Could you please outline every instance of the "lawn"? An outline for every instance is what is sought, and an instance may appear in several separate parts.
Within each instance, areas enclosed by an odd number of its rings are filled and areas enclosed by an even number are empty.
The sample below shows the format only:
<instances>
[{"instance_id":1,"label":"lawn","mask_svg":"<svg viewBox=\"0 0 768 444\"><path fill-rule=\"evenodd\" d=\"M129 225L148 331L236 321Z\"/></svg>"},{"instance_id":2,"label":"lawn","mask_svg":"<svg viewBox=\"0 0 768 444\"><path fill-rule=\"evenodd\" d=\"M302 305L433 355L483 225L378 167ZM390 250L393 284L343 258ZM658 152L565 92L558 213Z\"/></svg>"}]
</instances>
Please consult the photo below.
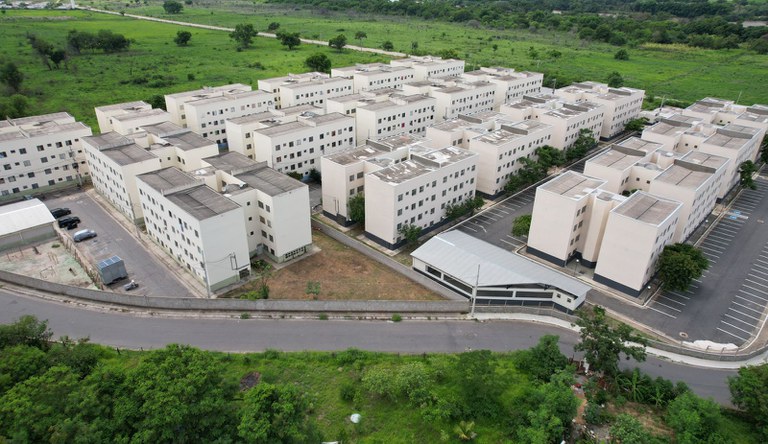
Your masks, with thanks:
<instances>
[{"instance_id":1,"label":"lawn","mask_svg":"<svg viewBox=\"0 0 768 444\"><path fill-rule=\"evenodd\" d=\"M285 75L290 72L305 72L303 62L309 55L319 52L326 53L336 67L385 60L380 56L352 51L340 53L327 47L304 45L292 51L286 51L275 39L257 38L251 48L238 52L226 32L191 29L192 37L189 47L178 47L172 42L180 26L134 20L118 16L78 11L8 11L0 16L0 62L15 62L24 74L23 93L30 97L29 115L63 111L69 112L98 132L93 107L135 100L146 100L153 96L200 88L205 85L217 85L236 82L249 84L256 88L258 79ZM26 34L31 33L57 47L65 47L67 33L72 30L95 32L105 28L135 41L128 52L113 54L91 53L72 57L65 68L50 70L44 65L27 42ZM143 77L150 80L147 84L131 83ZM168 86L151 88L153 82Z\"/></svg>"},{"instance_id":2,"label":"lawn","mask_svg":"<svg viewBox=\"0 0 768 444\"><path fill-rule=\"evenodd\" d=\"M281 25L279 29L289 32L299 32L302 36L326 41L342 32L346 35L350 44L379 48L384 41L391 41L396 51L411 53L414 41L418 52L429 53L453 48L471 66L506 66L521 69L547 72L548 87L556 77L558 85L583 80L605 81L611 72L617 71L624 77L626 85L644 89L653 95L689 102L708 96L737 100L743 104L768 103L768 89L760 87L768 70L768 57L741 49L716 51L677 45L646 45L628 49L631 58L626 61L615 60L613 56L619 47L580 40L574 33L472 28L464 25L429 21L400 17L365 16L354 13L322 11L291 10L279 5L264 4L257 2L207 2L202 0L185 8L182 14L171 16L164 14L159 2L150 2L148 6L127 8L126 12L205 24L233 27L239 23L252 23L259 31L265 31L269 23L276 22ZM117 10L125 5L101 1L86 1L85 4ZM358 41L353 38L358 30L365 32L368 37ZM539 55L531 57L529 50L532 46ZM551 50L560 51L560 56L552 57Z\"/></svg>"}]
</instances>

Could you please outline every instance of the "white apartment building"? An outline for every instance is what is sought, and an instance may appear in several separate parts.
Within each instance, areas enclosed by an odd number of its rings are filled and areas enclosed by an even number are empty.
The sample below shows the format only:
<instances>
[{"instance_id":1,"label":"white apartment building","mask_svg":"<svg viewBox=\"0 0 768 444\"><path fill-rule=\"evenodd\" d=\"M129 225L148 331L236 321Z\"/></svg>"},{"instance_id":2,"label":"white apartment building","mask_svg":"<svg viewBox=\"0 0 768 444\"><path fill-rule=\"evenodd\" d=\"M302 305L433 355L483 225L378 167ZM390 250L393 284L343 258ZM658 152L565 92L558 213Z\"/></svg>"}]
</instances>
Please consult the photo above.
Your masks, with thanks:
<instances>
[{"instance_id":1,"label":"white apartment building","mask_svg":"<svg viewBox=\"0 0 768 444\"><path fill-rule=\"evenodd\" d=\"M721 188L729 160L725 158L694 151L692 151L680 159L677 159L651 182L649 190L650 194L681 203L678 216L679 220L672 238L673 242L684 242L712 211L716 203L718 193Z\"/></svg>"},{"instance_id":2,"label":"white apartment building","mask_svg":"<svg viewBox=\"0 0 768 444\"><path fill-rule=\"evenodd\" d=\"M183 127L187 127L187 118L184 106L187 102L210 98L218 97L224 94L236 94L242 92L252 91L251 85L239 84L231 84L213 87L204 87L197 90L187 91L165 95L166 109L171 115L171 122Z\"/></svg>"},{"instance_id":3,"label":"white apartment building","mask_svg":"<svg viewBox=\"0 0 768 444\"><path fill-rule=\"evenodd\" d=\"M265 254L278 263L288 261L309 251L312 243L309 192L306 184L278 172L267 166L266 162L256 162L238 153L230 152L207 158L203 161L210 166L194 173L195 177L203 178L207 184L224 196L239 204L244 210L247 244L250 255Z\"/></svg>"},{"instance_id":4,"label":"white apartment building","mask_svg":"<svg viewBox=\"0 0 768 444\"><path fill-rule=\"evenodd\" d=\"M496 67L481 67L480 69L464 73L463 77L471 81L486 81L496 85L495 100L494 106L497 110L502 104L513 102L522 99L522 96L540 94L543 80L543 73L524 71L516 71L512 68Z\"/></svg>"},{"instance_id":5,"label":"white apartment building","mask_svg":"<svg viewBox=\"0 0 768 444\"><path fill-rule=\"evenodd\" d=\"M370 64L361 64L354 66L338 68L332 68L331 73L331 77L339 77L353 79L353 93L388 88L401 88L403 84L414 80L415 72L413 68L401 66L393 66L380 63L374 63Z\"/></svg>"},{"instance_id":6,"label":"white apartment building","mask_svg":"<svg viewBox=\"0 0 768 444\"><path fill-rule=\"evenodd\" d=\"M602 129L605 110L605 106L591 102L568 102L560 100L553 96L544 94L540 94L536 96L526 96L520 101L502 105L500 111L514 120L538 120L552 126L553 136L550 145L559 149L569 149L578 138L582 129L588 129L594 138L598 138Z\"/></svg>"},{"instance_id":7,"label":"white apartment building","mask_svg":"<svg viewBox=\"0 0 768 444\"><path fill-rule=\"evenodd\" d=\"M81 142L82 138L92 134L91 129L82 123L76 121L69 113L59 113L4 120L0 121L0 180L0 194L5 195L14 194L71 181L81 180L81 175L89 175Z\"/></svg>"},{"instance_id":8,"label":"white apartment building","mask_svg":"<svg viewBox=\"0 0 768 444\"><path fill-rule=\"evenodd\" d=\"M594 82L582 82L556 90L554 94L572 102L590 102L599 104L604 107L604 116L600 133L600 138L609 139L621 134L629 121L639 117L641 110L645 91L628 87L612 88L605 84Z\"/></svg>"},{"instance_id":9,"label":"white apartment building","mask_svg":"<svg viewBox=\"0 0 768 444\"><path fill-rule=\"evenodd\" d=\"M657 197L638 190L610 212L604 231L600 253L600 258L596 265L594 277L596 281L634 296L639 296L655 273L658 260L661 253L666 245L672 243L679 216L681 203Z\"/></svg>"},{"instance_id":10,"label":"white apartment building","mask_svg":"<svg viewBox=\"0 0 768 444\"><path fill-rule=\"evenodd\" d=\"M138 111L147 111L152 109L151 105L143 101L135 101L123 103L103 106L94 108L100 132L103 133L110 132L115 130L111 123L110 118L117 115L132 113Z\"/></svg>"},{"instance_id":11,"label":"white apartment building","mask_svg":"<svg viewBox=\"0 0 768 444\"><path fill-rule=\"evenodd\" d=\"M639 183L641 175L633 171L638 168L644 168L651 160L653 153L661 149L661 145L657 143L646 141L635 136L617 144L613 144L610 149L586 161L584 169L584 174L591 177L599 177L607 182L600 188L617 194L643 188ZM651 170L656 172L657 168L654 165Z\"/></svg>"},{"instance_id":12,"label":"white apartment building","mask_svg":"<svg viewBox=\"0 0 768 444\"><path fill-rule=\"evenodd\" d=\"M515 174L524 165L518 160L523 157L536 159L535 150L550 143L552 135L552 130L551 126L538 121L529 120L519 122L499 123L495 129L485 131L481 129L471 128L466 130L465 134L468 141L468 150L478 155L478 170L477 191L493 198L502 192L511 175Z\"/></svg>"},{"instance_id":13,"label":"white apartment building","mask_svg":"<svg viewBox=\"0 0 768 444\"><path fill-rule=\"evenodd\" d=\"M601 190L607 181L583 175L570 170L537 187L532 214L527 252L562 266L566 265L588 242L589 220L592 212L589 208L599 194L611 194ZM600 240L594 239L591 243L596 243Z\"/></svg>"},{"instance_id":14,"label":"white apartment building","mask_svg":"<svg viewBox=\"0 0 768 444\"><path fill-rule=\"evenodd\" d=\"M382 138L403 133L424 135L428 127L435 123L436 115L436 99L422 95L408 95L392 94L387 100L375 102L368 105L357 107L355 116L357 131L356 136L358 141Z\"/></svg>"},{"instance_id":15,"label":"white apartment building","mask_svg":"<svg viewBox=\"0 0 768 444\"><path fill-rule=\"evenodd\" d=\"M162 169L160 158L135 143L132 139L115 132L109 132L102 134L83 138L82 143L91 174L92 181L94 188L112 204L117 210L133 222L139 222L143 216L135 176Z\"/></svg>"},{"instance_id":16,"label":"white apartment building","mask_svg":"<svg viewBox=\"0 0 768 444\"><path fill-rule=\"evenodd\" d=\"M146 227L149 236L191 273L206 284L211 292L249 277L250 272L250 260L247 243L242 241L246 238L244 209L232 200L218 193L193 176L173 167L138 175L136 179Z\"/></svg>"},{"instance_id":17,"label":"white apartment building","mask_svg":"<svg viewBox=\"0 0 768 444\"><path fill-rule=\"evenodd\" d=\"M299 117L296 121L257 129L243 135L252 137L244 137L245 147L243 154L247 157L253 155L253 159L257 161L266 161L269 166L282 173L294 172L305 176L313 169L320 170L320 157L327 154L332 154L356 146L355 131L355 119L338 113L333 113L325 115L315 115L309 112L309 115ZM249 142L252 138L252 149L248 149Z\"/></svg>"},{"instance_id":18,"label":"white apartment building","mask_svg":"<svg viewBox=\"0 0 768 444\"><path fill-rule=\"evenodd\" d=\"M143 126L140 132L132 134L130 138L137 144L159 158L162 168L173 166L185 171L190 171L201 167L201 159L218 154L219 150L216 143L193 132L187 128L183 128L171 122L166 122L158 124Z\"/></svg>"},{"instance_id":19,"label":"white apartment building","mask_svg":"<svg viewBox=\"0 0 768 444\"><path fill-rule=\"evenodd\" d=\"M412 146L409 159L385 167L365 175L365 233L368 238L389 249L396 249L406 241L400 231L404 226L415 225L427 231L437 228L445 219L446 208L450 205L458 205L475 196L477 155L456 147L448 147L435 150Z\"/></svg>"},{"instance_id":20,"label":"white apartment building","mask_svg":"<svg viewBox=\"0 0 768 444\"><path fill-rule=\"evenodd\" d=\"M760 138L764 137L766 130L768 130L768 106L764 105L756 104L752 106L738 105L732 101L716 98L712 98L708 97L698 101L686 108L678 111L686 116L698 118L703 122L722 126L732 124L757 128L762 130Z\"/></svg>"},{"instance_id":21,"label":"white apartment building","mask_svg":"<svg viewBox=\"0 0 768 444\"><path fill-rule=\"evenodd\" d=\"M427 128L425 136L429 145L436 148L446 146L457 146L468 149L470 137L477 134L493 130L503 124L512 124L517 122L505 115L494 111L475 113L469 115L461 114L455 118L437 123Z\"/></svg>"},{"instance_id":22,"label":"white apartment building","mask_svg":"<svg viewBox=\"0 0 768 444\"><path fill-rule=\"evenodd\" d=\"M391 137L379 140L368 140L367 144L331 155L321 157L322 185L322 197L323 213L344 227L350 225L354 222L349 218L349 199L358 194L364 194L365 175L382 168L382 166L400 162L407 159L412 144L424 144L422 140L407 135Z\"/></svg>"},{"instance_id":23,"label":"white apartment building","mask_svg":"<svg viewBox=\"0 0 768 444\"><path fill-rule=\"evenodd\" d=\"M151 109L126 110L120 113L113 113L107 119L108 123L106 127L117 133L124 135L129 135L141 131L142 126L152 125L170 121L170 114L162 109Z\"/></svg>"},{"instance_id":24,"label":"white apartment building","mask_svg":"<svg viewBox=\"0 0 768 444\"><path fill-rule=\"evenodd\" d=\"M390 66L403 67L408 67L414 69L414 80L426 80L432 78L459 77L464 73L465 64L463 60L451 59L444 59L434 56L412 56L404 59L395 59L390 61Z\"/></svg>"},{"instance_id":25,"label":"white apartment building","mask_svg":"<svg viewBox=\"0 0 768 444\"><path fill-rule=\"evenodd\" d=\"M462 114L470 114L495 110L495 103L496 85L486 81L469 81L461 79L445 78L447 79L433 79L429 81L417 81L406 84L402 87L404 94L423 94L432 97L436 100L436 118L441 121L455 118Z\"/></svg>"},{"instance_id":26,"label":"white apartment building","mask_svg":"<svg viewBox=\"0 0 768 444\"><path fill-rule=\"evenodd\" d=\"M291 74L281 77L259 80L258 85L260 90L272 92L276 100L276 108L289 107L300 105L309 104L324 108L327 100L338 97L353 94L353 80L349 78L339 77L332 78L327 74L316 72L311 72L300 74Z\"/></svg>"}]
</instances>

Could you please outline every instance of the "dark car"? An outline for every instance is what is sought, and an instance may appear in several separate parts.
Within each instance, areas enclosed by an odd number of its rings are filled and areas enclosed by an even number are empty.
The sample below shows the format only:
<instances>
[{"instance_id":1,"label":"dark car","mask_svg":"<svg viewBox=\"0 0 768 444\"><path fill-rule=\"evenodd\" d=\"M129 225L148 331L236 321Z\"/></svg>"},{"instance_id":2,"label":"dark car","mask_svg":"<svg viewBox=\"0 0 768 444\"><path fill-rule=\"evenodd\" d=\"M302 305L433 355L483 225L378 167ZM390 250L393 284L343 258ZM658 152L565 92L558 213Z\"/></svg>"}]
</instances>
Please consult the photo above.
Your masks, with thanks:
<instances>
[{"instance_id":1,"label":"dark car","mask_svg":"<svg viewBox=\"0 0 768 444\"><path fill-rule=\"evenodd\" d=\"M71 214L71 210L68 208L56 208L50 211L53 217L59 219L57 218Z\"/></svg>"},{"instance_id":2,"label":"dark car","mask_svg":"<svg viewBox=\"0 0 768 444\"><path fill-rule=\"evenodd\" d=\"M68 224L63 228L66 228L66 230L72 230L78 227L78 222L72 222Z\"/></svg>"},{"instance_id":3,"label":"dark car","mask_svg":"<svg viewBox=\"0 0 768 444\"><path fill-rule=\"evenodd\" d=\"M58 220L58 225L61 229L62 228L69 225L74 223L75 224L79 223L81 221L79 217L75 216L67 216L69 217L65 217Z\"/></svg>"}]
</instances>

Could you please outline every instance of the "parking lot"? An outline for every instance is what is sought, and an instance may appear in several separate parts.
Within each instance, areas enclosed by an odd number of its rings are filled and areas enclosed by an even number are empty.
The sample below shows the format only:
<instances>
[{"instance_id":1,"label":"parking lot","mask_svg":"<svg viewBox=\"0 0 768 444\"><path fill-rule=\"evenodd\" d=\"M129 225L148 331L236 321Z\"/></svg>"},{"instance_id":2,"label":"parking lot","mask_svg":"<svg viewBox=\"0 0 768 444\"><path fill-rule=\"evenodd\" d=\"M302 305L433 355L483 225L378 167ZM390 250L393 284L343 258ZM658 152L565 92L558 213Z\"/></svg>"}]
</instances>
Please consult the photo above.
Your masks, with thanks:
<instances>
[{"instance_id":1,"label":"parking lot","mask_svg":"<svg viewBox=\"0 0 768 444\"><path fill-rule=\"evenodd\" d=\"M98 261L116 255L124 260L128 274L128 279L109 286L113 291L124 292L122 285L133 279L140 285L131 294L154 296L179 297L195 297L186 285L181 282L176 273L145 248L143 244L136 239L136 232L130 233L114 219L122 216L116 214L112 216L100 205L83 191L63 196L47 199L43 202L51 209L58 207L68 207L72 212L71 216L78 216L81 220L77 228L70 230L63 230L66 238L71 240L74 233L83 229L90 229L97 232L97 237L72 244L91 265Z\"/></svg>"},{"instance_id":2,"label":"parking lot","mask_svg":"<svg viewBox=\"0 0 768 444\"><path fill-rule=\"evenodd\" d=\"M728 212L714 225L699 246L705 256L709 259L710 265L700 278L693 283L688 291L682 292L662 291L647 305L657 319L643 320L668 334L688 340L708 340L719 343L730 343L742 345L758 332L765 319L765 312L768 305L768 231L765 226L764 218L768 208L768 180L760 178L756 180L757 190L743 190L730 207Z\"/></svg>"}]
</instances>

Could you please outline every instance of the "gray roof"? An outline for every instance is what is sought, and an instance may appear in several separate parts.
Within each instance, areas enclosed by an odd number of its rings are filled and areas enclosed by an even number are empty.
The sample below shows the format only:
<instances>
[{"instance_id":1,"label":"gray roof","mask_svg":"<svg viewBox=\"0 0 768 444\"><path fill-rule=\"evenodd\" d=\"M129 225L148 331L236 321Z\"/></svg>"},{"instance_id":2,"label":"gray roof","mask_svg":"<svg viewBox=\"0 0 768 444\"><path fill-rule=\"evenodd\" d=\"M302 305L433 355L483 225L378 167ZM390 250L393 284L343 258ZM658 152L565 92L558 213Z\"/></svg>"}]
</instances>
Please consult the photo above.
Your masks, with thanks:
<instances>
[{"instance_id":1,"label":"gray roof","mask_svg":"<svg viewBox=\"0 0 768 444\"><path fill-rule=\"evenodd\" d=\"M182 171L175 167L168 167L159 170L139 175L137 177L151 187L160 193L181 186L193 184L203 184L188 173Z\"/></svg>"},{"instance_id":2,"label":"gray roof","mask_svg":"<svg viewBox=\"0 0 768 444\"><path fill-rule=\"evenodd\" d=\"M231 171L239 169L255 167L260 163L251 159L239 152L230 151L213 156L204 158L202 160L218 170L221 170L231 174Z\"/></svg>"},{"instance_id":3,"label":"gray roof","mask_svg":"<svg viewBox=\"0 0 768 444\"><path fill-rule=\"evenodd\" d=\"M108 132L95 135L82 137L82 141L83 141L97 149L102 150L123 146L130 145L134 143L132 139L130 139L123 135L113 131Z\"/></svg>"},{"instance_id":4,"label":"gray roof","mask_svg":"<svg viewBox=\"0 0 768 444\"><path fill-rule=\"evenodd\" d=\"M584 297L590 289L589 286L528 259L512 253L457 230L453 230L436 235L410 255L472 286L477 282L479 287L506 285L546 285L557 288L578 297ZM480 270L478 278L478 265Z\"/></svg>"},{"instance_id":5,"label":"gray roof","mask_svg":"<svg viewBox=\"0 0 768 444\"><path fill-rule=\"evenodd\" d=\"M164 196L170 201L177 205L181 209L199 221L240 208L238 204L228 198L221 195L205 185L201 185L172 193Z\"/></svg>"},{"instance_id":6,"label":"gray roof","mask_svg":"<svg viewBox=\"0 0 768 444\"><path fill-rule=\"evenodd\" d=\"M657 197L642 191L639 191L634 193L622 203L612 210L612 212L635 220L657 226L661 224L682 205L681 203L674 201Z\"/></svg>"},{"instance_id":7,"label":"gray roof","mask_svg":"<svg viewBox=\"0 0 768 444\"><path fill-rule=\"evenodd\" d=\"M580 199L607 182L605 180L589 177L573 171L567 171L554 178L538 187L538 189L544 190L573 199Z\"/></svg>"},{"instance_id":8,"label":"gray roof","mask_svg":"<svg viewBox=\"0 0 768 444\"><path fill-rule=\"evenodd\" d=\"M250 170L234 176L244 182L253 188L271 196L276 196L286 192L308 186L300 181L292 178L284 174L280 173L264 164L261 168Z\"/></svg>"},{"instance_id":9,"label":"gray roof","mask_svg":"<svg viewBox=\"0 0 768 444\"><path fill-rule=\"evenodd\" d=\"M27 229L44 225L51 225L55 219L54 219L46 205L37 199L31 199L12 204L0 206L0 236L4 236Z\"/></svg>"},{"instance_id":10,"label":"gray roof","mask_svg":"<svg viewBox=\"0 0 768 444\"><path fill-rule=\"evenodd\" d=\"M158 158L145 149L133 143L132 144L113 148L101 149L101 153L108 157L116 163L122 166Z\"/></svg>"},{"instance_id":11,"label":"gray roof","mask_svg":"<svg viewBox=\"0 0 768 444\"><path fill-rule=\"evenodd\" d=\"M184 151L215 145L215 142L212 141L197 134L192 132L186 133L171 137L164 137L167 142Z\"/></svg>"}]
</instances>

